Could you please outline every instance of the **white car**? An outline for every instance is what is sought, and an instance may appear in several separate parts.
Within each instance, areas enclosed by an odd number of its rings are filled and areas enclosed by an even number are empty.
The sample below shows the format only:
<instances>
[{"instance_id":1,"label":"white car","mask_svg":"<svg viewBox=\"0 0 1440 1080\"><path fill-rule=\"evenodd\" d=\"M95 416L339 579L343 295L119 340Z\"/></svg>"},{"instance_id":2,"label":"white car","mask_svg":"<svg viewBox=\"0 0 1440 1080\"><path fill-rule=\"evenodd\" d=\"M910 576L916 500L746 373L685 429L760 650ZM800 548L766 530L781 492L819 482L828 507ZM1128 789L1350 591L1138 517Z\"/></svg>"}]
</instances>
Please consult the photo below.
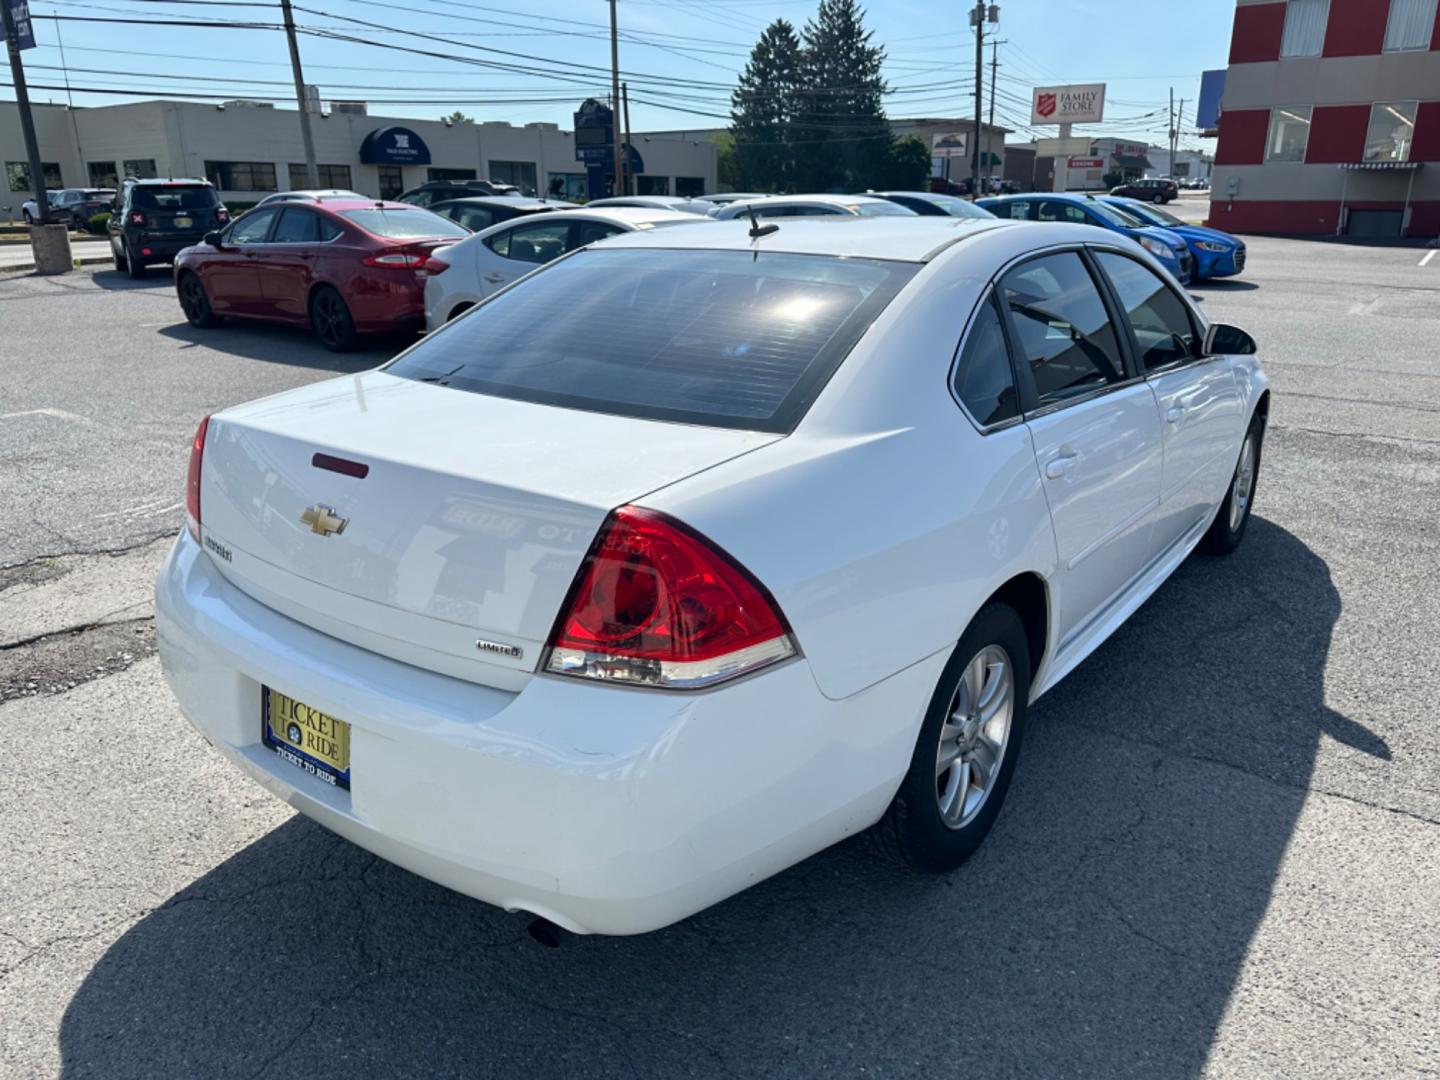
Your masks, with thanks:
<instances>
[{"instance_id":1,"label":"white car","mask_svg":"<svg viewBox=\"0 0 1440 1080\"><path fill-rule=\"evenodd\" d=\"M633 195L631 196L616 196L593 200L586 205L595 208L609 208L624 207L658 209L669 209L700 216L709 216L719 205L703 197L655 196Z\"/></svg>"},{"instance_id":2,"label":"white car","mask_svg":"<svg viewBox=\"0 0 1440 1080\"><path fill-rule=\"evenodd\" d=\"M428 261L424 296L427 330L434 330L524 275L566 253L618 233L697 222L696 215L669 210L619 207L608 209L579 209L509 220L483 230L454 245L436 251Z\"/></svg>"},{"instance_id":3,"label":"white car","mask_svg":"<svg viewBox=\"0 0 1440 1080\"><path fill-rule=\"evenodd\" d=\"M156 585L162 667L184 714L230 761L299 811L386 859L477 898L579 931L627 934L659 928L729 896L846 837L872 828L883 849L929 872L955 869L990 830L1014 771L1030 705L1103 642L1197 546L1223 554L1241 542L1251 511L1269 403L1268 381L1243 330L1212 324L1150 257L1130 241L1081 225L911 217L833 226L797 220L756 237L746 222L630 232L551 263L374 371L313 384L212 415L198 426L189 473L188 517Z\"/></svg>"},{"instance_id":4,"label":"white car","mask_svg":"<svg viewBox=\"0 0 1440 1080\"><path fill-rule=\"evenodd\" d=\"M757 218L838 216L843 217L902 217L917 216L913 210L882 198L862 195L818 195L771 196L730 202L713 211L711 216L718 220L748 218L752 211Z\"/></svg>"}]
</instances>

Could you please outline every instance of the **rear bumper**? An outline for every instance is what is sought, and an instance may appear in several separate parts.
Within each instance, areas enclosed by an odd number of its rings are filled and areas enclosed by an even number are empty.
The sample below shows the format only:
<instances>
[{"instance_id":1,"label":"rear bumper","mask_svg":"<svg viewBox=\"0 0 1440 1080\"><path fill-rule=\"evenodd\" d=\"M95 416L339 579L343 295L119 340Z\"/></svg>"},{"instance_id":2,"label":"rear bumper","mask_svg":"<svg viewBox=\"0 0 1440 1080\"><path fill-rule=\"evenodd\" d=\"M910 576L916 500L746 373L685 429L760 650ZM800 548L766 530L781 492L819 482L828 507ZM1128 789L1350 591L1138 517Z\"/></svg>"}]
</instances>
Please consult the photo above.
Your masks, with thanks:
<instances>
[{"instance_id":1,"label":"rear bumper","mask_svg":"<svg viewBox=\"0 0 1440 1080\"><path fill-rule=\"evenodd\" d=\"M226 756L277 797L344 837L417 874L508 910L527 910L578 932L639 933L669 924L747 887L879 819L908 764L921 717L945 657L932 657L843 702L822 697L803 658L705 694L679 695L588 684L564 678L535 677L516 695L415 668L338 641L272 612L228 583L188 534L180 535L156 584L157 624L163 670L185 716ZM277 757L260 743L260 693L265 684L352 723L350 791L330 787Z\"/></svg>"}]
</instances>

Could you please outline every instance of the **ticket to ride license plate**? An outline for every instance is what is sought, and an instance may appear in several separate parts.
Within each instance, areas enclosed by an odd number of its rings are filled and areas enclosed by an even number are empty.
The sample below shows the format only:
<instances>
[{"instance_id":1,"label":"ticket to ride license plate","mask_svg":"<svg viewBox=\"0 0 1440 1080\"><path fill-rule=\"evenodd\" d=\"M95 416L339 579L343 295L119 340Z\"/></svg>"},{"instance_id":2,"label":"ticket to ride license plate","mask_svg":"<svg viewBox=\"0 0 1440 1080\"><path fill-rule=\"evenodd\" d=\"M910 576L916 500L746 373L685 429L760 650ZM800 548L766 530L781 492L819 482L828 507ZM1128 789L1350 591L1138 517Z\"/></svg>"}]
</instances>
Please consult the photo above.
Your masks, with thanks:
<instances>
[{"instance_id":1,"label":"ticket to ride license plate","mask_svg":"<svg viewBox=\"0 0 1440 1080\"><path fill-rule=\"evenodd\" d=\"M178 227L183 228L190 227L193 223L193 219L189 217L177 217L174 220L174 224Z\"/></svg>"},{"instance_id":2,"label":"ticket to ride license plate","mask_svg":"<svg viewBox=\"0 0 1440 1080\"><path fill-rule=\"evenodd\" d=\"M262 687L262 741L281 758L327 783L346 789L350 788L350 725L268 687Z\"/></svg>"}]
</instances>

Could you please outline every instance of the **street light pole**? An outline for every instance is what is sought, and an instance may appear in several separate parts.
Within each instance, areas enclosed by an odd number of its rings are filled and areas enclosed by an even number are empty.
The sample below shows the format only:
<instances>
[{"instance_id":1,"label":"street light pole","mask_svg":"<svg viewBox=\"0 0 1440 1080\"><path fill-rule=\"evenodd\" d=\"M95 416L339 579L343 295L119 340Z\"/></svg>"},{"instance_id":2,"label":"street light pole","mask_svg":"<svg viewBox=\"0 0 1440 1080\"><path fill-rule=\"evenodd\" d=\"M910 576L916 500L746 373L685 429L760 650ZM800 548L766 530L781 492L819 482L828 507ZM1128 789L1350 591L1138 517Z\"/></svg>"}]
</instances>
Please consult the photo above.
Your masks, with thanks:
<instances>
[{"instance_id":1,"label":"street light pole","mask_svg":"<svg viewBox=\"0 0 1440 1080\"><path fill-rule=\"evenodd\" d=\"M0 16L3 20L3 26L22 131L35 196L37 224L44 225L49 221L49 205L43 170L20 52L20 44L9 0L0 0Z\"/></svg>"}]
</instances>

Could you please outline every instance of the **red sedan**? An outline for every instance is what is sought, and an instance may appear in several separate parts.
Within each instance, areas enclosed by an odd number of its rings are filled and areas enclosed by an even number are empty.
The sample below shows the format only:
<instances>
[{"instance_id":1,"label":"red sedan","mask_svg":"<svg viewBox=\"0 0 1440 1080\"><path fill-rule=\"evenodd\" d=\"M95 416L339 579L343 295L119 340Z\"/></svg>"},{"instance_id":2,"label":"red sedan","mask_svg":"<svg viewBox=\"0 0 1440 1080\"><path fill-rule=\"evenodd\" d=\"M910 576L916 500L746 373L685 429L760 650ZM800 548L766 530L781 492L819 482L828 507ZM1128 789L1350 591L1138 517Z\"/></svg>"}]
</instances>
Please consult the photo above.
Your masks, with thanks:
<instances>
[{"instance_id":1,"label":"red sedan","mask_svg":"<svg viewBox=\"0 0 1440 1080\"><path fill-rule=\"evenodd\" d=\"M191 325L208 328L228 316L310 325L325 347L338 352L354 348L361 334L421 328L424 323L424 285L431 251L470 235L466 228L424 209L403 203L356 199L328 199L322 202L289 202L253 209L222 231L207 234L203 243L182 250L174 265L179 301Z\"/></svg>"}]
</instances>

